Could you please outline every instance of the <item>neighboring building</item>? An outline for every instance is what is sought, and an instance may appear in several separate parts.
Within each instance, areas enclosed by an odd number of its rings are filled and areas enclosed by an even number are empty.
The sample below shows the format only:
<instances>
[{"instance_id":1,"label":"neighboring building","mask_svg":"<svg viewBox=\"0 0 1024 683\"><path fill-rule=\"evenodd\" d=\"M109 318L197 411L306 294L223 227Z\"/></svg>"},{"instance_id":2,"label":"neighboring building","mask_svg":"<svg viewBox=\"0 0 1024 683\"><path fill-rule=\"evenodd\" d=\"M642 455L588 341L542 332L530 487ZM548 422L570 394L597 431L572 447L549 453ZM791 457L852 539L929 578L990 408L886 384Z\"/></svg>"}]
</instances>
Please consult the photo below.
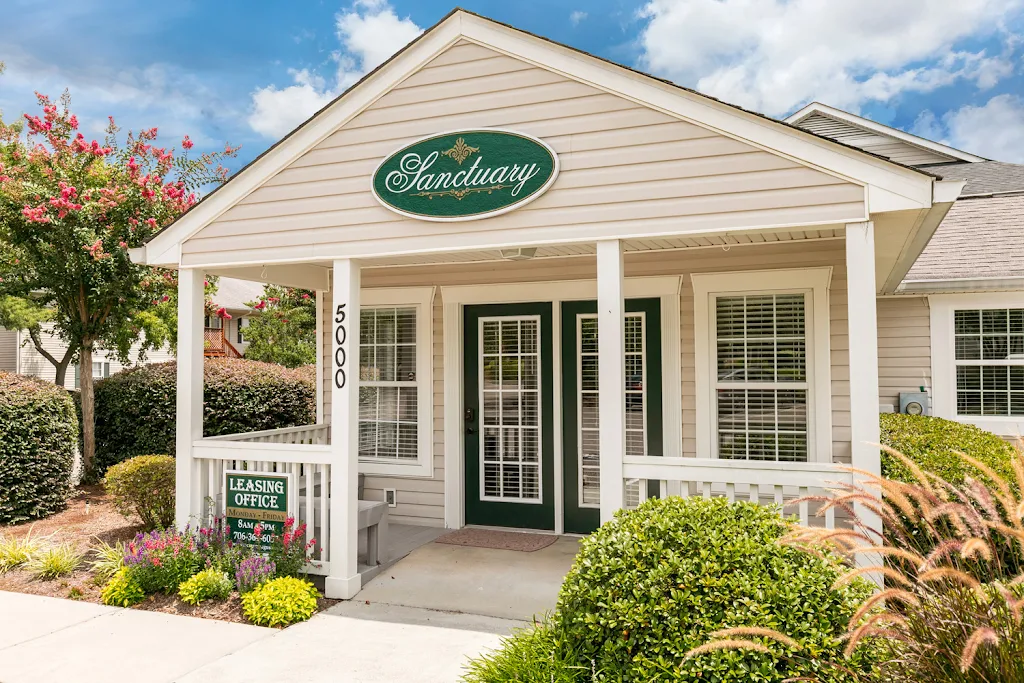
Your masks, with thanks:
<instances>
[{"instance_id":1,"label":"neighboring building","mask_svg":"<svg viewBox=\"0 0 1024 683\"><path fill-rule=\"evenodd\" d=\"M793 124L948 179L966 182L961 194L895 293L878 299L880 399L887 409L900 409L900 392L930 391L932 413L938 416L966 422L1007 437L1024 435L1024 166L987 160L815 102L786 120Z\"/></svg>"},{"instance_id":2,"label":"neighboring building","mask_svg":"<svg viewBox=\"0 0 1024 683\"><path fill-rule=\"evenodd\" d=\"M224 308L231 315L231 319L223 319L215 315L206 317L207 337L212 340L211 349L230 349L225 352L207 354L242 356L248 345L243 336L252 310L245 304L262 296L264 286L258 283L222 278L219 283L217 294L212 299L215 307ZM55 381L55 368L35 347L24 331L16 331L0 328L0 370L34 376L51 382ZM92 365L93 377L97 379L108 377L126 367L116 359L115 354L99 350L94 353ZM66 345L44 325L42 339L45 350L59 359L64 356ZM168 347L146 352L144 363L154 363L174 360L174 355ZM80 380L80 368L74 364L67 369L65 387L69 389L78 389ZM138 352L132 351L132 359L138 361Z\"/></svg>"},{"instance_id":3,"label":"neighboring building","mask_svg":"<svg viewBox=\"0 0 1024 683\"><path fill-rule=\"evenodd\" d=\"M131 255L136 261L179 270L178 523L225 508L225 472L236 468L292 475L294 511L321 543L317 557L329 597L350 597L360 590L358 474L365 475L365 498L392 503L390 521L457 528L477 525L585 532L649 494L719 495L767 503L787 501L853 476L839 464L879 473L879 328L887 333L886 297L894 295L964 185L748 111L458 9L344 93ZM202 438L203 282L207 273L316 290L320 301L321 422L313 427ZM814 523L814 505L805 502L795 509L805 523ZM834 510L819 521L835 526Z\"/></svg>"},{"instance_id":4,"label":"neighboring building","mask_svg":"<svg viewBox=\"0 0 1024 683\"><path fill-rule=\"evenodd\" d=\"M204 324L207 356L217 356L240 357L244 355L249 343L245 338L245 330L254 311L247 304L262 298L265 286L261 283L222 277L218 283L217 291L212 297L212 303L215 310L222 309L231 317L221 317L215 313L205 316Z\"/></svg>"}]
</instances>

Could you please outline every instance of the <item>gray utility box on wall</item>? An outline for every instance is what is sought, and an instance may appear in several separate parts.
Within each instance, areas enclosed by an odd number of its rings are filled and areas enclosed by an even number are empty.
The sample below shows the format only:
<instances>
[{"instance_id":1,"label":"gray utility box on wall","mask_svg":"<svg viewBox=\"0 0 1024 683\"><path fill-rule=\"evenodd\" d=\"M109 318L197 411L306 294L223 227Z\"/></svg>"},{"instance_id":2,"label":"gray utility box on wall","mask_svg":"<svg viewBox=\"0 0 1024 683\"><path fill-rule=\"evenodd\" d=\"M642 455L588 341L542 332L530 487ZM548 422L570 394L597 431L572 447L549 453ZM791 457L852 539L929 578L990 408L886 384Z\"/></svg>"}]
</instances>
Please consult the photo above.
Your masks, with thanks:
<instances>
[{"instance_id":1,"label":"gray utility box on wall","mask_svg":"<svg viewBox=\"0 0 1024 683\"><path fill-rule=\"evenodd\" d=\"M900 392L899 399L899 412L903 414L920 415L931 415L930 397L927 391L919 391L917 392Z\"/></svg>"}]
</instances>

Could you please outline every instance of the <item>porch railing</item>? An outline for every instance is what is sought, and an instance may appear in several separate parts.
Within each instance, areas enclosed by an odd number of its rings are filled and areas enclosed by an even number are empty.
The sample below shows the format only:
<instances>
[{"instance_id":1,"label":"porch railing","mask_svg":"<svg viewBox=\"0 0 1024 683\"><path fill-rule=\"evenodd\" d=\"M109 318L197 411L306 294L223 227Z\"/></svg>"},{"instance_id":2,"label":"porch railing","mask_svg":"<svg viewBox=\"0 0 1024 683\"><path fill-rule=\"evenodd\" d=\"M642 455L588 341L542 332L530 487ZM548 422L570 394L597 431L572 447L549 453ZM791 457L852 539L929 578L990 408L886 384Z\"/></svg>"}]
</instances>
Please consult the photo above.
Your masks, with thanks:
<instances>
[{"instance_id":1,"label":"porch railing","mask_svg":"<svg viewBox=\"0 0 1024 683\"><path fill-rule=\"evenodd\" d=\"M316 539L311 562L307 569L310 573L327 575L330 567L330 513L329 490L331 475L331 449L326 441L319 443L297 440L310 437L303 435L327 425L315 425L301 428L291 428L288 437L296 440L289 442L271 442L234 439L230 437L251 437L262 438L266 434L256 433L212 437L193 442L193 456L196 469L193 481L197 483L193 496L195 509L201 509L202 522L206 523L218 514L223 514L225 507L223 486L225 470L244 470L254 472L291 473L298 493L295 512L297 523L306 523L306 542Z\"/></svg>"},{"instance_id":2,"label":"porch railing","mask_svg":"<svg viewBox=\"0 0 1024 683\"><path fill-rule=\"evenodd\" d=\"M821 505L805 500L790 506L790 503L807 496L825 493L827 489L841 482L852 483L853 475L830 464L804 463L789 463L691 458L642 457L628 456L624 458L624 485L637 481L660 481L668 493L681 496L726 497L729 501L746 500L758 503L785 506L784 513L791 514L795 511L802 525L835 528L836 522L835 508L829 509L820 517L815 515Z\"/></svg>"},{"instance_id":3,"label":"porch railing","mask_svg":"<svg viewBox=\"0 0 1024 683\"><path fill-rule=\"evenodd\" d=\"M224 435L204 438L204 442L215 441L224 441L252 443L296 444L315 445L330 445L330 429L328 424L322 424L309 425Z\"/></svg>"},{"instance_id":4,"label":"porch railing","mask_svg":"<svg viewBox=\"0 0 1024 683\"><path fill-rule=\"evenodd\" d=\"M234 345L229 342L223 328L204 328L204 355L208 357L220 357L239 358L243 355L238 351Z\"/></svg>"}]
</instances>

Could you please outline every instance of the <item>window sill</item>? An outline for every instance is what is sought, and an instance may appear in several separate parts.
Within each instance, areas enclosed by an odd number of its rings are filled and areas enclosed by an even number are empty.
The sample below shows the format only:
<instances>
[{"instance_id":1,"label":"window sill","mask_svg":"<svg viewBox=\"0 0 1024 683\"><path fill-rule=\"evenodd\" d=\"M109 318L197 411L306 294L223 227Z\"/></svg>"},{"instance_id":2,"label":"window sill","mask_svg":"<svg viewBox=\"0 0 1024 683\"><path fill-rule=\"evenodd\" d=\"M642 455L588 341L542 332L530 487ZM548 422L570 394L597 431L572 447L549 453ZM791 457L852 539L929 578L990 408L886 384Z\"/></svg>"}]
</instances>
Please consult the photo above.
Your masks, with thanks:
<instances>
[{"instance_id":1,"label":"window sill","mask_svg":"<svg viewBox=\"0 0 1024 683\"><path fill-rule=\"evenodd\" d=\"M957 415L952 419L966 424L970 424L1003 437L1016 437L1024 435L1024 416L961 416Z\"/></svg>"},{"instance_id":2,"label":"window sill","mask_svg":"<svg viewBox=\"0 0 1024 683\"><path fill-rule=\"evenodd\" d=\"M369 475L392 476L422 478L433 478L433 467L432 458L425 458L418 461L401 463L393 462L385 462L377 460L358 460L358 473Z\"/></svg>"}]
</instances>

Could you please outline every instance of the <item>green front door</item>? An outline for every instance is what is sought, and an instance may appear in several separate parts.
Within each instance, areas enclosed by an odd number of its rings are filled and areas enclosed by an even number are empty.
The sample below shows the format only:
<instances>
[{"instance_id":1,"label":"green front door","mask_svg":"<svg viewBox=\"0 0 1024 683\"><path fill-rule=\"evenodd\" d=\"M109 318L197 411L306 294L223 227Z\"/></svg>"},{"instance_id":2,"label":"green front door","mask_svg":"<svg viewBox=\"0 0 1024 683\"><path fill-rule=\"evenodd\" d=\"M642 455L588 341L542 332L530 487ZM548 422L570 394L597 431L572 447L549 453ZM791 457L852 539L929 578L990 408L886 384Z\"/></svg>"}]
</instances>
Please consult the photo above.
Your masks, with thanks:
<instances>
[{"instance_id":1,"label":"green front door","mask_svg":"<svg viewBox=\"0 0 1024 683\"><path fill-rule=\"evenodd\" d=\"M564 518L565 531L571 533L589 533L600 525L600 470L599 425L598 346L597 306L595 301L563 303L561 309ZM662 455L662 392L660 299L627 299L625 324L626 408L626 455ZM640 497L639 482L627 487L627 503ZM649 482L647 496L658 496L657 482Z\"/></svg>"},{"instance_id":2,"label":"green front door","mask_svg":"<svg viewBox=\"0 0 1024 683\"><path fill-rule=\"evenodd\" d=\"M548 303L465 306L464 311L464 343L465 515L467 524L553 530L554 526L554 498L552 342L552 305Z\"/></svg>"}]
</instances>

